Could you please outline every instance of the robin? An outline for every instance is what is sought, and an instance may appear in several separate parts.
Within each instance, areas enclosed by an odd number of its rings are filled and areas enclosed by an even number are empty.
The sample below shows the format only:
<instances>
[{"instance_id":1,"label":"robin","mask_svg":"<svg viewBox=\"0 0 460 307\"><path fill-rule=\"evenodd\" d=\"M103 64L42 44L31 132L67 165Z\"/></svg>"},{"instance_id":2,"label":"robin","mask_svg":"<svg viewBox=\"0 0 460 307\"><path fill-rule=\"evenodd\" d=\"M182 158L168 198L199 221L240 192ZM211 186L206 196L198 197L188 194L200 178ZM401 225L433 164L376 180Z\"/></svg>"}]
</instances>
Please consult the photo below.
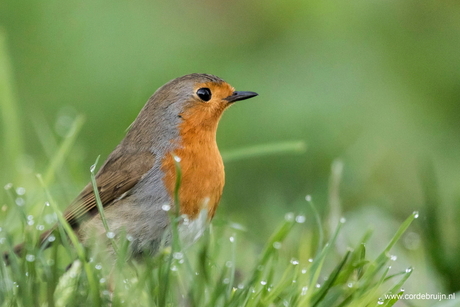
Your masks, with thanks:
<instances>
[{"instance_id":1,"label":"robin","mask_svg":"<svg viewBox=\"0 0 460 307\"><path fill-rule=\"evenodd\" d=\"M235 102L257 96L257 93L245 91L234 91L234 88L223 80L213 75L196 73L183 76L166 83L152 95L129 128L125 137L109 156L96 175L97 188L104 208L104 214L110 231L115 235L126 234L130 239L130 250L134 258L144 253L156 254L169 223L167 209L174 206L174 198L176 178L175 160L180 161L181 177L181 184L178 191L180 201L179 212L184 218L178 230L187 238L196 238L214 215L222 194L225 180L223 162L216 141L217 126L224 111ZM106 232L98 210L91 182L82 191L64 212L64 217L84 244L88 244L91 239ZM53 229L41 235L42 244L46 244ZM23 246L19 245L14 248L16 253L21 253ZM205 219L199 218L203 209L206 213Z\"/></svg>"}]
</instances>

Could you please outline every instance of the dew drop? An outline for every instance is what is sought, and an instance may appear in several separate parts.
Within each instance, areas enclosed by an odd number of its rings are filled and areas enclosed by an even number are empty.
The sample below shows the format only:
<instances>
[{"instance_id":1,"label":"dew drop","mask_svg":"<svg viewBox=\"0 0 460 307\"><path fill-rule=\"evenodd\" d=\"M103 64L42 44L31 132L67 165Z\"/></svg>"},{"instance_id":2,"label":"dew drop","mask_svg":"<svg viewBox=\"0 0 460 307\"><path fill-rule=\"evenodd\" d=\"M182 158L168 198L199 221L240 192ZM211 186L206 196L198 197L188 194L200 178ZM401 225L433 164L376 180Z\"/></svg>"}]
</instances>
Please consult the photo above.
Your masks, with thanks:
<instances>
[{"instance_id":1,"label":"dew drop","mask_svg":"<svg viewBox=\"0 0 460 307\"><path fill-rule=\"evenodd\" d=\"M106 233L107 238L112 239L115 237L115 233L110 231Z\"/></svg>"},{"instance_id":2,"label":"dew drop","mask_svg":"<svg viewBox=\"0 0 460 307\"><path fill-rule=\"evenodd\" d=\"M244 284L240 283L239 285L238 283L238 289L244 289Z\"/></svg>"},{"instance_id":3,"label":"dew drop","mask_svg":"<svg viewBox=\"0 0 460 307\"><path fill-rule=\"evenodd\" d=\"M134 238L133 236L128 234L127 236L126 234L126 239L130 242L131 242L135 239Z\"/></svg>"},{"instance_id":4,"label":"dew drop","mask_svg":"<svg viewBox=\"0 0 460 307\"><path fill-rule=\"evenodd\" d=\"M280 242L275 242L274 241L273 246L275 249L280 249L282 247L282 243Z\"/></svg>"},{"instance_id":5,"label":"dew drop","mask_svg":"<svg viewBox=\"0 0 460 307\"><path fill-rule=\"evenodd\" d=\"M308 287L307 286L303 286L305 287L302 287L301 295L304 296L307 294Z\"/></svg>"},{"instance_id":6,"label":"dew drop","mask_svg":"<svg viewBox=\"0 0 460 307\"><path fill-rule=\"evenodd\" d=\"M174 252L173 254L173 258L177 260L179 260L183 258L183 253L179 252Z\"/></svg>"},{"instance_id":7,"label":"dew drop","mask_svg":"<svg viewBox=\"0 0 460 307\"><path fill-rule=\"evenodd\" d=\"M55 237L55 236L51 234L48 238L47 237L48 242L54 242L56 238Z\"/></svg>"},{"instance_id":8,"label":"dew drop","mask_svg":"<svg viewBox=\"0 0 460 307\"><path fill-rule=\"evenodd\" d=\"M302 274L306 274L307 270L306 268L302 269L301 272Z\"/></svg>"},{"instance_id":9,"label":"dew drop","mask_svg":"<svg viewBox=\"0 0 460 307\"><path fill-rule=\"evenodd\" d=\"M315 286L316 288L320 288L321 286L318 282Z\"/></svg>"},{"instance_id":10,"label":"dew drop","mask_svg":"<svg viewBox=\"0 0 460 307\"><path fill-rule=\"evenodd\" d=\"M290 263L294 265L298 265L299 263L299 261L297 259L293 258L290 260Z\"/></svg>"},{"instance_id":11,"label":"dew drop","mask_svg":"<svg viewBox=\"0 0 460 307\"><path fill-rule=\"evenodd\" d=\"M418 211L414 211L413 214L414 218L418 218L419 216L419 212Z\"/></svg>"},{"instance_id":12,"label":"dew drop","mask_svg":"<svg viewBox=\"0 0 460 307\"><path fill-rule=\"evenodd\" d=\"M175 266L171 266L170 270L173 271L178 271L178 270L177 266L173 265Z\"/></svg>"},{"instance_id":13,"label":"dew drop","mask_svg":"<svg viewBox=\"0 0 460 307\"><path fill-rule=\"evenodd\" d=\"M311 195L306 195L305 200L309 202L313 199L312 198Z\"/></svg>"},{"instance_id":14,"label":"dew drop","mask_svg":"<svg viewBox=\"0 0 460 307\"><path fill-rule=\"evenodd\" d=\"M90 172L93 173L95 171L96 165L94 164L90 166Z\"/></svg>"},{"instance_id":15,"label":"dew drop","mask_svg":"<svg viewBox=\"0 0 460 307\"><path fill-rule=\"evenodd\" d=\"M7 183L4 187L5 190L8 190L12 188L13 186L13 184L11 183Z\"/></svg>"},{"instance_id":16,"label":"dew drop","mask_svg":"<svg viewBox=\"0 0 460 307\"><path fill-rule=\"evenodd\" d=\"M262 285L266 285L267 283L267 281L263 280L259 283Z\"/></svg>"},{"instance_id":17,"label":"dew drop","mask_svg":"<svg viewBox=\"0 0 460 307\"><path fill-rule=\"evenodd\" d=\"M102 284L106 282L106 279L104 278L102 278L98 281Z\"/></svg>"},{"instance_id":18,"label":"dew drop","mask_svg":"<svg viewBox=\"0 0 460 307\"><path fill-rule=\"evenodd\" d=\"M403 288L401 288L400 291L403 292L406 290Z\"/></svg>"},{"instance_id":19,"label":"dew drop","mask_svg":"<svg viewBox=\"0 0 460 307\"><path fill-rule=\"evenodd\" d=\"M384 304L384 300L380 298L379 299L377 303L379 305L383 305Z\"/></svg>"},{"instance_id":20,"label":"dew drop","mask_svg":"<svg viewBox=\"0 0 460 307\"><path fill-rule=\"evenodd\" d=\"M235 240L235 239L232 235L229 239L231 243L232 241L232 244Z\"/></svg>"},{"instance_id":21,"label":"dew drop","mask_svg":"<svg viewBox=\"0 0 460 307\"><path fill-rule=\"evenodd\" d=\"M95 264L95 269L100 270L102 269L102 265L101 264L97 264L96 266Z\"/></svg>"},{"instance_id":22,"label":"dew drop","mask_svg":"<svg viewBox=\"0 0 460 307\"><path fill-rule=\"evenodd\" d=\"M16 193L19 195L24 195L26 191L27 190L23 187L20 187L16 188Z\"/></svg>"},{"instance_id":23,"label":"dew drop","mask_svg":"<svg viewBox=\"0 0 460 307\"><path fill-rule=\"evenodd\" d=\"M163 204L161 208L162 208L162 210L167 212L170 211L171 207L171 205L167 204Z\"/></svg>"},{"instance_id":24,"label":"dew drop","mask_svg":"<svg viewBox=\"0 0 460 307\"><path fill-rule=\"evenodd\" d=\"M37 225L36 228L37 230L42 231L46 228L45 227L44 225Z\"/></svg>"},{"instance_id":25,"label":"dew drop","mask_svg":"<svg viewBox=\"0 0 460 307\"><path fill-rule=\"evenodd\" d=\"M181 158L175 155L174 156L174 160L177 162L181 162Z\"/></svg>"},{"instance_id":26,"label":"dew drop","mask_svg":"<svg viewBox=\"0 0 460 307\"><path fill-rule=\"evenodd\" d=\"M304 223L306 219L306 217L302 215L298 215L297 217L296 215L295 221L298 223Z\"/></svg>"},{"instance_id":27,"label":"dew drop","mask_svg":"<svg viewBox=\"0 0 460 307\"><path fill-rule=\"evenodd\" d=\"M293 221L295 217L294 213L290 212L288 213L286 213L285 216L285 220L288 221Z\"/></svg>"},{"instance_id":28,"label":"dew drop","mask_svg":"<svg viewBox=\"0 0 460 307\"><path fill-rule=\"evenodd\" d=\"M35 260L35 256L31 254L27 254L26 256L26 260L29 262L34 262Z\"/></svg>"},{"instance_id":29,"label":"dew drop","mask_svg":"<svg viewBox=\"0 0 460 307\"><path fill-rule=\"evenodd\" d=\"M227 261L225 264L227 268L229 268L233 267L233 262L231 261Z\"/></svg>"},{"instance_id":30,"label":"dew drop","mask_svg":"<svg viewBox=\"0 0 460 307\"><path fill-rule=\"evenodd\" d=\"M224 278L223 281L224 284L229 284L230 283L230 279L228 278Z\"/></svg>"},{"instance_id":31,"label":"dew drop","mask_svg":"<svg viewBox=\"0 0 460 307\"><path fill-rule=\"evenodd\" d=\"M342 217L341 217L339 221L340 221L340 223L344 224L346 222L346 218Z\"/></svg>"},{"instance_id":32,"label":"dew drop","mask_svg":"<svg viewBox=\"0 0 460 307\"><path fill-rule=\"evenodd\" d=\"M397 256L395 255L390 255L390 260L395 261L397 260Z\"/></svg>"},{"instance_id":33,"label":"dew drop","mask_svg":"<svg viewBox=\"0 0 460 307\"><path fill-rule=\"evenodd\" d=\"M0 244L5 244L3 243L7 240L6 239L2 237L1 239L0 237Z\"/></svg>"},{"instance_id":34,"label":"dew drop","mask_svg":"<svg viewBox=\"0 0 460 307\"><path fill-rule=\"evenodd\" d=\"M353 286L353 282L352 284L351 282L346 285L350 288L354 287Z\"/></svg>"},{"instance_id":35,"label":"dew drop","mask_svg":"<svg viewBox=\"0 0 460 307\"><path fill-rule=\"evenodd\" d=\"M21 206L23 206L25 203L24 199L20 197L16 198L15 201L16 205Z\"/></svg>"},{"instance_id":36,"label":"dew drop","mask_svg":"<svg viewBox=\"0 0 460 307\"><path fill-rule=\"evenodd\" d=\"M309 257L308 262L312 263L314 261L312 260L314 259L310 258Z\"/></svg>"},{"instance_id":37,"label":"dew drop","mask_svg":"<svg viewBox=\"0 0 460 307\"><path fill-rule=\"evenodd\" d=\"M411 273L413 269L409 267L410 268L408 268L404 271L407 273Z\"/></svg>"},{"instance_id":38,"label":"dew drop","mask_svg":"<svg viewBox=\"0 0 460 307\"><path fill-rule=\"evenodd\" d=\"M45 206L48 206L49 208L50 204L49 202L45 202Z\"/></svg>"}]
</instances>

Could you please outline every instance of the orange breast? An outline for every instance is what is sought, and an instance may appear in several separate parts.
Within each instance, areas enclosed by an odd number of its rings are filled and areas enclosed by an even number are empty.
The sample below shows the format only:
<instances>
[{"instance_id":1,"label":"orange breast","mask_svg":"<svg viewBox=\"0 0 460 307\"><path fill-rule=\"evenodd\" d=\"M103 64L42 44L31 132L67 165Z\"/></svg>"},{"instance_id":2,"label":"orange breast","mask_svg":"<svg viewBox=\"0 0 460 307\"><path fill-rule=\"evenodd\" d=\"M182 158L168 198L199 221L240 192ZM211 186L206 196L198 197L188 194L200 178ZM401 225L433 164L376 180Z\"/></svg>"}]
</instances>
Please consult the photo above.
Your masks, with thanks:
<instances>
[{"instance_id":1,"label":"orange breast","mask_svg":"<svg viewBox=\"0 0 460 307\"><path fill-rule=\"evenodd\" d=\"M215 136L217 126L213 129L201 129L191 126L184 126L180 127L180 131L181 139L179 148L169 155L165 156L162 162L162 169L165 174L164 179L164 183L170 194L173 198L175 188L176 174L175 166L172 154L176 155L181 159L180 164L182 175L181 185L179 191L180 209L180 213L188 215L191 218L195 218L204 206L207 206L209 220L213 217L216 209L221 197L225 181L223 162L216 143Z\"/></svg>"}]
</instances>

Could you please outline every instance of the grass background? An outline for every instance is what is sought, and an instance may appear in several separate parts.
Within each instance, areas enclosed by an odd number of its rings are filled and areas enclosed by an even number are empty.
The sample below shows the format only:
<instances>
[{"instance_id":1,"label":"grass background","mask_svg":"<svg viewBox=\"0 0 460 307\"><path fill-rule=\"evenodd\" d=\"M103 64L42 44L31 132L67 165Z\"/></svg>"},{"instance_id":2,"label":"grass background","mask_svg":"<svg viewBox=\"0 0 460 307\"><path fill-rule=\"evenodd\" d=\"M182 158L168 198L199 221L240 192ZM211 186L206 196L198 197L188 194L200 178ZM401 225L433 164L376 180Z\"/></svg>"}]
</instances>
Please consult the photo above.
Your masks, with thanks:
<instances>
[{"instance_id":1,"label":"grass background","mask_svg":"<svg viewBox=\"0 0 460 307\"><path fill-rule=\"evenodd\" d=\"M460 148L459 130L460 66L460 4L449 1L355 1L340 3L325 1L245 1L223 2L200 1L192 4L184 1L75 1L71 3L2 0L0 4L1 47L0 51L1 143L0 179L3 186L12 182L15 192L13 201L22 202L32 214L41 211L33 205L43 197L34 173L42 173L47 187L62 209L89 180L89 167L100 154L104 159L121 139L126 129L150 95L161 85L175 77L192 72L204 72L218 75L240 90L257 91L261 96L237 104L224 115L218 131L218 143L223 153L255 145L304 140L307 146L306 153L292 152L228 161L226 165L226 188L216 219L244 225L250 248L257 253L286 211L301 212L305 207L305 195L311 195L322 217L345 215L347 220L341 240L344 246L357 244L365 231L372 226L376 230L368 245L368 253L378 255L402 221L414 211L420 211L420 217L405 235L396 251L395 270L413 266L415 270L405 287L407 292L450 293L460 290L460 267L456 260L460 254L458 239ZM1 227L12 230L18 242L21 238L16 215L9 210L11 203L7 192L0 194L2 210ZM339 193L331 193L331 167L342 177ZM314 229L314 219L309 213L307 227ZM419 306L431 306L433 301L416 301ZM71 150L58 151L64 142Z\"/></svg>"}]
</instances>

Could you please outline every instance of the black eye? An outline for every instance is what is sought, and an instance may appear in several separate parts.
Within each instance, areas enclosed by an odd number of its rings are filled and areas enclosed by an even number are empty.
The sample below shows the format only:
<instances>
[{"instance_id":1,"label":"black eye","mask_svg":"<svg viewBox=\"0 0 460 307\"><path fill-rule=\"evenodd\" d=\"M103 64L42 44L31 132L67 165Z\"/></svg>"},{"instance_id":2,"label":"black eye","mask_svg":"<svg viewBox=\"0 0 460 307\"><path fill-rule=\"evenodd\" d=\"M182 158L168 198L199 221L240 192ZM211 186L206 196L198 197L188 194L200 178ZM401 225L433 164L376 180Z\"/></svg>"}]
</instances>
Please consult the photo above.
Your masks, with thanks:
<instances>
[{"instance_id":1,"label":"black eye","mask_svg":"<svg viewBox=\"0 0 460 307\"><path fill-rule=\"evenodd\" d=\"M206 102L210 100L212 95L210 89L208 88L199 88L196 93L200 99L201 99Z\"/></svg>"}]
</instances>

